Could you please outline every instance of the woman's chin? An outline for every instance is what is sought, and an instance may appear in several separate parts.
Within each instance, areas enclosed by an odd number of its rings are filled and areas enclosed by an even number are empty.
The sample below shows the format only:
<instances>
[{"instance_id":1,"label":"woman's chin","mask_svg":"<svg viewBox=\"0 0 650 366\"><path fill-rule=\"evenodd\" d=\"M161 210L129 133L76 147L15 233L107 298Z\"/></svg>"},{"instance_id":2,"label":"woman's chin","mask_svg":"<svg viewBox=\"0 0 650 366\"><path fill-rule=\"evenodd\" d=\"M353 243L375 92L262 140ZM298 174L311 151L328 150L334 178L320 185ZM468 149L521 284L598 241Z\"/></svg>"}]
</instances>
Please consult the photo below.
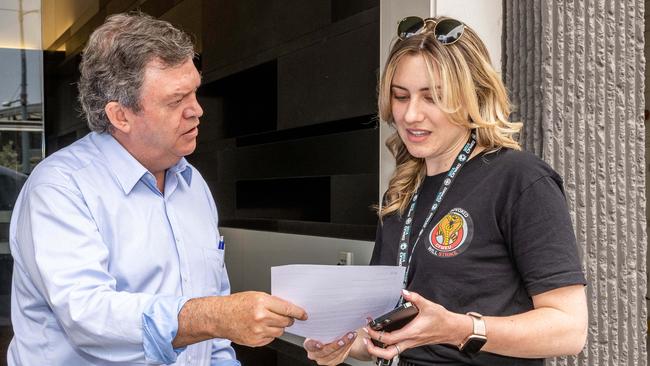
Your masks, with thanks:
<instances>
[{"instance_id":1,"label":"woman's chin","mask_svg":"<svg viewBox=\"0 0 650 366\"><path fill-rule=\"evenodd\" d=\"M409 148L407 145L407 151L408 149L410 155L416 158L424 159L432 155L433 152L429 149L417 148Z\"/></svg>"}]
</instances>

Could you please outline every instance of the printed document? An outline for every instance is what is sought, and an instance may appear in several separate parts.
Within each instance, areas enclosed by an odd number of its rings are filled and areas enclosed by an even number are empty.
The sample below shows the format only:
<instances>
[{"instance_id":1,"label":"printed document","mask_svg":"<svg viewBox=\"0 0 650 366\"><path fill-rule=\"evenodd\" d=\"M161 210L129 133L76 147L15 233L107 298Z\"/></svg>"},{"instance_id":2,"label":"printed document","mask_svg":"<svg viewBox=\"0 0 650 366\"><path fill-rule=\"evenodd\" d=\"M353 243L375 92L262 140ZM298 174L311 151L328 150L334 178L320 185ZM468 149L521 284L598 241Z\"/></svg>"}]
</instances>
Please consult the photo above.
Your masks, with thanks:
<instances>
[{"instance_id":1,"label":"printed document","mask_svg":"<svg viewBox=\"0 0 650 366\"><path fill-rule=\"evenodd\" d=\"M396 306L401 294L402 284L405 268L400 266L347 266L325 265L285 265L271 268L272 294L295 304L306 310L309 318L305 321L296 320L293 326L285 330L290 333L328 343L367 324L367 317L374 318L391 310Z\"/></svg>"}]
</instances>

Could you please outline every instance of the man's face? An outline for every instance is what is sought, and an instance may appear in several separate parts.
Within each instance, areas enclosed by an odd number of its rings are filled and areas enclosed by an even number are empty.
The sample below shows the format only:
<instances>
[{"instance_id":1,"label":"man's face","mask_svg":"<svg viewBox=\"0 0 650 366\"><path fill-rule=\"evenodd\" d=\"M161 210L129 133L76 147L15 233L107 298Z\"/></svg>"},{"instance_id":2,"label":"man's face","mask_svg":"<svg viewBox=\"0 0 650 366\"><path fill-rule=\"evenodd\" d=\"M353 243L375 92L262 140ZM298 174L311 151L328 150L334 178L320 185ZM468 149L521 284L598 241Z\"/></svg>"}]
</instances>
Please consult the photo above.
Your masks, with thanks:
<instances>
[{"instance_id":1,"label":"man's face","mask_svg":"<svg viewBox=\"0 0 650 366\"><path fill-rule=\"evenodd\" d=\"M187 61L177 67L166 67L158 60L153 60L146 66L144 79L140 95L141 110L137 113L129 112L129 117L133 120L130 139L138 153L139 160L152 171L168 169L183 157L193 152L196 146L196 139L198 132L199 119L202 115L203 111L196 98L196 92L202 80L191 59Z\"/></svg>"}]
</instances>

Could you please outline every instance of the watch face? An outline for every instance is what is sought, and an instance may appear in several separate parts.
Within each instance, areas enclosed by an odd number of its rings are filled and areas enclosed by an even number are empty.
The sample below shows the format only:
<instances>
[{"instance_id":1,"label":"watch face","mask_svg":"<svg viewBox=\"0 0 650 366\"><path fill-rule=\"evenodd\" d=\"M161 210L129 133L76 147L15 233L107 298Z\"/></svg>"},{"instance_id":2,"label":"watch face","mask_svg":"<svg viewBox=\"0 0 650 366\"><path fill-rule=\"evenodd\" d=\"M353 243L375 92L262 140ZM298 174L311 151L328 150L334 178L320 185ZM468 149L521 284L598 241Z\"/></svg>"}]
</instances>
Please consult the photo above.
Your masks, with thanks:
<instances>
[{"instance_id":1,"label":"watch face","mask_svg":"<svg viewBox=\"0 0 650 366\"><path fill-rule=\"evenodd\" d=\"M483 346L487 341L487 338L483 336L477 335L471 335L463 346L462 351L470 354L474 354L479 352Z\"/></svg>"}]
</instances>

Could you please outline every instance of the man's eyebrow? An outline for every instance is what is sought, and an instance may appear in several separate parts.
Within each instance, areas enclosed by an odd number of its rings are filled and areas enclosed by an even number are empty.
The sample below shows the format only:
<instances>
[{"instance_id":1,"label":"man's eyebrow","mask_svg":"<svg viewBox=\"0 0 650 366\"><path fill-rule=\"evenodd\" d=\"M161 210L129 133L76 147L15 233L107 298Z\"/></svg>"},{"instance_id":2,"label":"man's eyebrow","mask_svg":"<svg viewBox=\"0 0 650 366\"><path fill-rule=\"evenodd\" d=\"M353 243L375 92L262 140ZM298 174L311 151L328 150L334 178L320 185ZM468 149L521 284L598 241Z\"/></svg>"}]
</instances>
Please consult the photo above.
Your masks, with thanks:
<instances>
[{"instance_id":1,"label":"man's eyebrow","mask_svg":"<svg viewBox=\"0 0 650 366\"><path fill-rule=\"evenodd\" d=\"M198 87L197 87L187 92L178 91L171 94L171 95L167 98L172 99L180 97L184 97L191 94L196 92L198 89Z\"/></svg>"}]
</instances>

